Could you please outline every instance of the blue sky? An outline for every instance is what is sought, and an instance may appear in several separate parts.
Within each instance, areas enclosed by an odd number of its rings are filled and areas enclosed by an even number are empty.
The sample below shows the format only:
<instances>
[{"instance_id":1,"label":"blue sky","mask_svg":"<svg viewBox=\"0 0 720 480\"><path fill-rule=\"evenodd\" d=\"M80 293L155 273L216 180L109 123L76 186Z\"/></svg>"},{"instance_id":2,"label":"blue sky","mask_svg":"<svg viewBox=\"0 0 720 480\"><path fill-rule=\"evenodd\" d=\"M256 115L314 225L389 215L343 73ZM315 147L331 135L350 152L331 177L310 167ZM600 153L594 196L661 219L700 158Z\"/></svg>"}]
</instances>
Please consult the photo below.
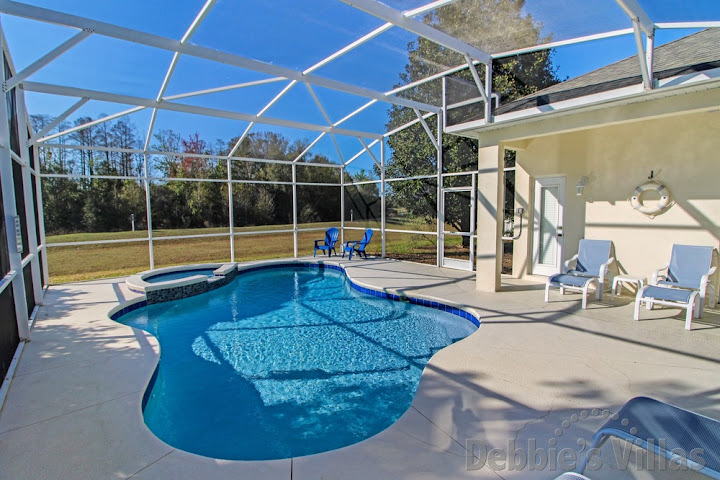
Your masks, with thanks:
<instances>
[{"instance_id":1,"label":"blue sky","mask_svg":"<svg viewBox=\"0 0 720 480\"><path fill-rule=\"evenodd\" d=\"M257 0L253 2L219 0L191 40L196 44L300 70L304 69L379 26L382 22L337 0ZM60 84L149 98L155 98L173 53L93 35L31 77L32 81ZM181 37L202 5L203 0L176 0L169 2L138 0L113 1L81 0L30 0L32 4L177 39ZM407 60L406 44L414 39L413 34L394 28L317 71L317 75L382 91L392 89ZM557 40L629 27L631 23L613 0L526 0L525 11L543 25L543 34ZM22 69L74 34L75 30L3 15L2 22L17 71ZM557 49L554 58L560 77L574 77L634 54L634 43L632 35ZM190 57L182 56L167 90L168 95L267 78L261 74ZM245 89L182 100L186 103L255 114L286 85L285 81ZM640 0L655 22L720 20L720 0ZM197 131L209 142L238 135L245 129L247 123L164 112L158 115L156 129L171 128L186 136ZM299 85L267 112L268 116L320 124L326 123L304 86ZM316 87L316 93L334 122L368 101L362 98ZM27 101L30 112L57 115L77 100L28 92ZM384 130L387 105L379 104L346 123L343 127L380 133ZM75 115L96 116L118 112L129 107L91 101ZM253 131L267 130L278 131L293 139L315 139L317 133L257 125ZM356 139L337 137L346 160L362 147ZM663 31L657 33L657 43L662 44L692 32L687 30ZM386 0L387 4L400 10L424 5L425 0ZM145 111L131 116L142 135L147 128L151 112ZM324 138L314 150L336 158L336 150L329 138ZM357 168L369 168L371 160L357 161Z\"/></svg>"}]
</instances>

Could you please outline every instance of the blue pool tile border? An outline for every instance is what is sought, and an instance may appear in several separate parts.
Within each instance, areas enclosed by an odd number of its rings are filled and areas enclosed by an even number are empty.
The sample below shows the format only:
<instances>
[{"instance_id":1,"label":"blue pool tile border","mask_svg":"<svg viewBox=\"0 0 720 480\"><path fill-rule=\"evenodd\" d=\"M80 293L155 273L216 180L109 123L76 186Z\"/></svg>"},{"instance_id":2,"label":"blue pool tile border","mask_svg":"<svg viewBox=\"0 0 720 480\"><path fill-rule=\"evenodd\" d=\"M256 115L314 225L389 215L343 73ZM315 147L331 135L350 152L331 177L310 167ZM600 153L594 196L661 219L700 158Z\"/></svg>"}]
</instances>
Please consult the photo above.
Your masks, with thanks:
<instances>
[{"instance_id":1,"label":"blue pool tile border","mask_svg":"<svg viewBox=\"0 0 720 480\"><path fill-rule=\"evenodd\" d=\"M241 267L237 268L237 275L232 275L233 279L237 276L247 273L263 270L282 268L306 268L324 270L324 269L340 271L345 274L347 280L353 289L362 293L375 297L389 299L394 301L403 302L443 311L463 318L471 322L478 327L480 326L480 319L474 314L456 306L446 304L433 300L406 296L369 288L365 287L354 282L347 274L344 267L337 265L331 264L308 262L280 262L254 266L245 268ZM109 317L113 320L116 320L128 313L148 305L146 299L130 304L115 312Z\"/></svg>"},{"instance_id":2,"label":"blue pool tile border","mask_svg":"<svg viewBox=\"0 0 720 480\"><path fill-rule=\"evenodd\" d=\"M148 304L146 300L140 300L142 301L135 302L125 306L112 314L110 317L112 320L116 320L128 313L129 313L143 307L147 306Z\"/></svg>"}]
</instances>

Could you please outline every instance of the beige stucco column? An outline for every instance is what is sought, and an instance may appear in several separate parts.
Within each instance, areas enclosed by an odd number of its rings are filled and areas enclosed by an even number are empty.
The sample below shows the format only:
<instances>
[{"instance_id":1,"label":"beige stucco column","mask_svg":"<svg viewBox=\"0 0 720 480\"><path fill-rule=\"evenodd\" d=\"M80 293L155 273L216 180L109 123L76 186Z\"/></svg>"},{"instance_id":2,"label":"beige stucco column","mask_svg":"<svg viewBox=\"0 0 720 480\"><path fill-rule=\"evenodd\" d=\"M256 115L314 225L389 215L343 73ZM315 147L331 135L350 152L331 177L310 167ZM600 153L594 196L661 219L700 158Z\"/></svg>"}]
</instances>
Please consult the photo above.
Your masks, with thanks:
<instances>
[{"instance_id":1,"label":"beige stucco column","mask_svg":"<svg viewBox=\"0 0 720 480\"><path fill-rule=\"evenodd\" d=\"M500 287L500 277L502 261L502 197L503 191L501 187L502 175L500 148L495 146L481 148L479 152L478 179L477 185L478 191L477 229L476 270L476 289L484 291L498 291Z\"/></svg>"}]
</instances>

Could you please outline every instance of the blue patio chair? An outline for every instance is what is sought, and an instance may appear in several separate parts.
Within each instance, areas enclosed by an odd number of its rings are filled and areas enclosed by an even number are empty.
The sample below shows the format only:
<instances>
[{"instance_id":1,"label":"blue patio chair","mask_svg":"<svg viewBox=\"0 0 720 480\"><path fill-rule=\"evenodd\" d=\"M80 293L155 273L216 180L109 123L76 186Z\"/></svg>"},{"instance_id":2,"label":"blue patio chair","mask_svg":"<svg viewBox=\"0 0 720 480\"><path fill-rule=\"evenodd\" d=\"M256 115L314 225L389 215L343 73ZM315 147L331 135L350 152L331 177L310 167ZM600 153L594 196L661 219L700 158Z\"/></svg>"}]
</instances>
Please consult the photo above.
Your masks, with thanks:
<instances>
[{"instance_id":1,"label":"blue patio chair","mask_svg":"<svg viewBox=\"0 0 720 480\"><path fill-rule=\"evenodd\" d=\"M582 308L585 309L587 305L588 288L594 286L597 300L601 300L605 286L610 284L609 280L611 275L609 268L615 260L613 254L613 245L611 241L602 240L580 239L578 253L564 263L563 272L549 277L546 283L545 296L545 302L549 302L549 291L551 287L559 288L562 295L566 289L582 292ZM574 262L575 266L570 270L570 265Z\"/></svg>"},{"instance_id":2,"label":"blue patio chair","mask_svg":"<svg viewBox=\"0 0 720 480\"><path fill-rule=\"evenodd\" d=\"M617 414L610 418L593 437L593 442L577 472L583 473L592 455L598 455L598 450L610 437L615 436L668 459L711 478L720 479L720 421L647 397L637 397L628 401Z\"/></svg>"},{"instance_id":3,"label":"blue patio chair","mask_svg":"<svg viewBox=\"0 0 720 480\"><path fill-rule=\"evenodd\" d=\"M345 257L345 252L349 252L349 260L352 260L353 252L357 252L361 256L367 259L366 247L370 242L374 233L372 229L368 228L365 232L362 241L348 241L343 248L342 256Z\"/></svg>"},{"instance_id":4,"label":"blue patio chair","mask_svg":"<svg viewBox=\"0 0 720 480\"><path fill-rule=\"evenodd\" d=\"M710 280L717 268L712 265L714 248L709 246L683 245L675 244L672 248L671 258L669 263L654 271L650 284L656 286L694 290L699 293L700 303L696 316L697 319L702 315L707 299L712 307L715 303L715 287ZM652 308L652 303L648 303L648 307ZM660 274L666 270L666 275Z\"/></svg>"},{"instance_id":5,"label":"blue patio chair","mask_svg":"<svg viewBox=\"0 0 720 480\"><path fill-rule=\"evenodd\" d=\"M330 257L333 252L337 255L335 248L335 244L337 243L339 235L339 231L336 227L331 227L326 231L324 239L319 239L314 241L315 243L313 256L317 255L316 254L317 250L326 251L328 252L328 257Z\"/></svg>"}]
</instances>

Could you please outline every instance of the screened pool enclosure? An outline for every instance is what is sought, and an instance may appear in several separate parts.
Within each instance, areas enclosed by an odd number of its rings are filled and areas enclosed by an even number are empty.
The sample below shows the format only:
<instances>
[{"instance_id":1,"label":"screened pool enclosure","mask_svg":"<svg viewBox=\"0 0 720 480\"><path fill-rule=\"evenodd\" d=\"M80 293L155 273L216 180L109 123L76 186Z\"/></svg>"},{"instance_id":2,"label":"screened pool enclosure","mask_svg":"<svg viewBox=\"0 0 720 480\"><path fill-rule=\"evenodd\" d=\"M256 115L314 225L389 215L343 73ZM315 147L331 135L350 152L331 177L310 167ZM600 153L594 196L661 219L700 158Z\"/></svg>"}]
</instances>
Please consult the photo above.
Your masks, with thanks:
<instances>
[{"instance_id":1,"label":"screened pool enclosure","mask_svg":"<svg viewBox=\"0 0 720 480\"><path fill-rule=\"evenodd\" d=\"M653 49L699 30L720 27L720 7L713 1L591 0L577 3L560 0L440 0L429 3L415 0L209 1L147 2L65 2L0 0L4 88L1 180L5 227L1 235L3 279L0 294L3 315L3 373L19 340L28 337L28 320L49 283L124 275L178 263L231 262L265 258L297 257L312 253L313 241L332 225L340 229L342 242L359 239L367 227L376 231L369 253L473 271L477 246L476 217L479 210L505 206L505 223L497 227L497 237L512 238L516 233L513 205L513 154L508 151L496 172L507 190L487 199L478 181L478 140L451 134L467 123L490 130L497 124L495 114L525 96L633 55L639 81L647 89L654 89Z\"/></svg>"}]
</instances>

